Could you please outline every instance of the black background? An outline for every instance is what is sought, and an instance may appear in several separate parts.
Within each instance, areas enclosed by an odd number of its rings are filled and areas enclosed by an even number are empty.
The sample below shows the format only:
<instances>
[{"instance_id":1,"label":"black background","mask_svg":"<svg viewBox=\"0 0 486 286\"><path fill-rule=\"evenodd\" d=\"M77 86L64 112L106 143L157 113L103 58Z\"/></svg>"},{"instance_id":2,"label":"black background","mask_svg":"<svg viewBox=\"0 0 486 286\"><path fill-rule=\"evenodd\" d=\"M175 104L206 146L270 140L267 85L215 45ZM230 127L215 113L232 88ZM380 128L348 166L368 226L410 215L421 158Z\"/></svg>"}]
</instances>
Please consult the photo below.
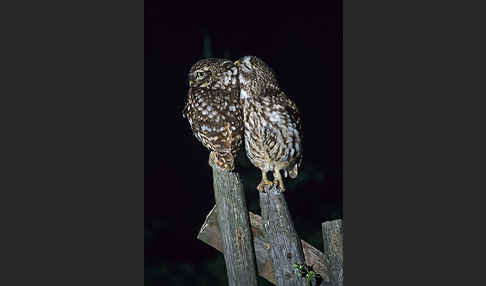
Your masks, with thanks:
<instances>
[{"instance_id":1,"label":"black background","mask_svg":"<svg viewBox=\"0 0 486 286\"><path fill-rule=\"evenodd\" d=\"M224 285L225 274L223 255L195 238L205 217L214 205L211 171L207 163L208 153L192 134L187 121L181 115L187 92L187 74L192 64L206 56L235 59L248 54L259 56L275 70L281 86L295 101L301 111L304 127L304 161L296 180L288 179L286 197L300 236L322 250L320 222L335 218L342 218L342 12L340 1L327 1L321 6L300 8L290 7L258 6L225 11L204 6L192 7L179 14L165 7L162 1L145 1L145 272L146 285L163 281L165 285L182 285L186 283L201 285ZM256 186L261 176L241 152L238 162L239 170L246 189L249 209L260 214Z\"/></svg>"}]
</instances>

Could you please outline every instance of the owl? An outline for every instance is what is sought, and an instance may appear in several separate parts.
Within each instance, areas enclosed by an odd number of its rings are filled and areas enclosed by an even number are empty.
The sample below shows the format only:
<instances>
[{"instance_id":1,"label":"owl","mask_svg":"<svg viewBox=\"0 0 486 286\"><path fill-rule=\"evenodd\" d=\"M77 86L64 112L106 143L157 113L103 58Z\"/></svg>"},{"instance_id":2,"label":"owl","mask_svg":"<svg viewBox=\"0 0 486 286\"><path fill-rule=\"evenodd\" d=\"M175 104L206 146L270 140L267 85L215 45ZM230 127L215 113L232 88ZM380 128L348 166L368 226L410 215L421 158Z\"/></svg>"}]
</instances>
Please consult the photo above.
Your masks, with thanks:
<instances>
[{"instance_id":1,"label":"owl","mask_svg":"<svg viewBox=\"0 0 486 286\"><path fill-rule=\"evenodd\" d=\"M224 170L231 171L235 169L235 161L236 155L241 145L243 137L243 124L242 111L239 102L239 95L238 72L237 68L233 62L222 59L209 58L198 61L191 68L188 75L189 81L189 89L187 99L183 111L183 115L189 122L192 131L196 138L210 151L209 164L217 166Z\"/></svg>"},{"instance_id":2,"label":"owl","mask_svg":"<svg viewBox=\"0 0 486 286\"><path fill-rule=\"evenodd\" d=\"M260 169L262 173L262 179L256 188L262 192L266 185L278 185L281 191L286 191L280 171L287 177L296 178L302 161L302 124L297 106L280 88L274 72L265 62L255 56L246 56L235 62L238 67L240 91L240 101L243 111L245 149L247 156L253 165ZM267 177L268 171L273 171L274 181L270 181Z\"/></svg>"}]
</instances>

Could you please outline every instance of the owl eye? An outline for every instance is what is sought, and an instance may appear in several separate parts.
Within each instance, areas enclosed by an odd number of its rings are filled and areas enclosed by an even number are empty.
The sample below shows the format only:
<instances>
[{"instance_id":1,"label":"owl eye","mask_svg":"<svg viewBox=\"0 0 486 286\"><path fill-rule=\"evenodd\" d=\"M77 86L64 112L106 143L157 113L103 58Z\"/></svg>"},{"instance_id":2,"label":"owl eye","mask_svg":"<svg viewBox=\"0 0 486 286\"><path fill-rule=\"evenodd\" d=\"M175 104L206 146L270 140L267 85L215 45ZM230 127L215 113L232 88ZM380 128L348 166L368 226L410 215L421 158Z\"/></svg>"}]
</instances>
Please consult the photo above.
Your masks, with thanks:
<instances>
[{"instance_id":1,"label":"owl eye","mask_svg":"<svg viewBox=\"0 0 486 286\"><path fill-rule=\"evenodd\" d=\"M205 77L206 75L206 73L201 71L197 72L196 73L196 80L199 80Z\"/></svg>"},{"instance_id":2,"label":"owl eye","mask_svg":"<svg viewBox=\"0 0 486 286\"><path fill-rule=\"evenodd\" d=\"M251 66L248 62L244 61L243 60L243 64L246 69L251 70Z\"/></svg>"}]
</instances>

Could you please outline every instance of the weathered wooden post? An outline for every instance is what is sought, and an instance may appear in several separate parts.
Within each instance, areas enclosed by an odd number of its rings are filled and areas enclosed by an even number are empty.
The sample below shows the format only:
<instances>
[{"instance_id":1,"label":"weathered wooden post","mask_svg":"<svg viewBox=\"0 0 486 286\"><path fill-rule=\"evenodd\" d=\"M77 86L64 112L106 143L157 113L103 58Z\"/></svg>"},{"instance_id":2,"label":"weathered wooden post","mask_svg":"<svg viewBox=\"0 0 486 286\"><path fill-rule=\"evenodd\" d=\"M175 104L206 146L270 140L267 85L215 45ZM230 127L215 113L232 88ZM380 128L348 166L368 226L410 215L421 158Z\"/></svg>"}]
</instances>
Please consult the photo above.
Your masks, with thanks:
<instances>
[{"instance_id":1,"label":"weathered wooden post","mask_svg":"<svg viewBox=\"0 0 486 286\"><path fill-rule=\"evenodd\" d=\"M305 260L301 242L294 227L284 196L280 189L275 186L271 188L265 188L264 192L259 192L260 200L260 206L262 214L265 235L269 244L270 255L273 267L276 284L280 286L295 285L305 285L305 280L299 276L295 264L305 264Z\"/></svg>"},{"instance_id":2,"label":"weathered wooden post","mask_svg":"<svg viewBox=\"0 0 486 286\"><path fill-rule=\"evenodd\" d=\"M343 284L343 220L339 219L322 223L323 242L324 250L324 259L328 267L330 281L332 286L342 286Z\"/></svg>"},{"instance_id":3,"label":"weathered wooden post","mask_svg":"<svg viewBox=\"0 0 486 286\"><path fill-rule=\"evenodd\" d=\"M241 285L242 286L257 286L257 273L256 262L249 220L249 216L243 187L240 179L238 173L225 171L213 165L213 180L214 190L217 212L217 218L221 233L223 252L226 264L228 283L231 286Z\"/></svg>"}]
</instances>

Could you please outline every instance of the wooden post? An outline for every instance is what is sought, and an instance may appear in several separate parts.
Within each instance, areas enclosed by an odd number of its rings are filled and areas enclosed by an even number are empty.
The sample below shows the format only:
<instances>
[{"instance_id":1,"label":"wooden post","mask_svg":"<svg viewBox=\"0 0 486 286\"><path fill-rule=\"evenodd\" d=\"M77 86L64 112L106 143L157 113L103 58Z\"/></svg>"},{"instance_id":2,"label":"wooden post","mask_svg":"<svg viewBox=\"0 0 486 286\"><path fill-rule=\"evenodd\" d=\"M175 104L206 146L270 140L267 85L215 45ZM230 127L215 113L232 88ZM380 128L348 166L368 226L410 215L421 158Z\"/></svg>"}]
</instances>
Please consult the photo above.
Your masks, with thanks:
<instances>
[{"instance_id":1,"label":"wooden post","mask_svg":"<svg viewBox=\"0 0 486 286\"><path fill-rule=\"evenodd\" d=\"M324 260L328 266L329 274L331 285L336 286L343 286L343 221L340 219L322 223L323 242L324 250Z\"/></svg>"},{"instance_id":2,"label":"wooden post","mask_svg":"<svg viewBox=\"0 0 486 286\"><path fill-rule=\"evenodd\" d=\"M284 194L276 187L266 188L264 192L259 192L260 196L260 203L265 233L270 249L270 253L276 284L280 286L295 285L305 285L305 279L298 276L298 272L294 264L304 264L305 262L301 241L296 232L285 199Z\"/></svg>"},{"instance_id":3,"label":"wooden post","mask_svg":"<svg viewBox=\"0 0 486 286\"><path fill-rule=\"evenodd\" d=\"M247 207L243 188L238 173L225 171L220 169L216 166L212 166L213 172L213 181L217 212L217 218L221 233L223 252L226 264L228 283L231 286L241 285L244 286L256 286L257 282L256 265Z\"/></svg>"}]
</instances>

